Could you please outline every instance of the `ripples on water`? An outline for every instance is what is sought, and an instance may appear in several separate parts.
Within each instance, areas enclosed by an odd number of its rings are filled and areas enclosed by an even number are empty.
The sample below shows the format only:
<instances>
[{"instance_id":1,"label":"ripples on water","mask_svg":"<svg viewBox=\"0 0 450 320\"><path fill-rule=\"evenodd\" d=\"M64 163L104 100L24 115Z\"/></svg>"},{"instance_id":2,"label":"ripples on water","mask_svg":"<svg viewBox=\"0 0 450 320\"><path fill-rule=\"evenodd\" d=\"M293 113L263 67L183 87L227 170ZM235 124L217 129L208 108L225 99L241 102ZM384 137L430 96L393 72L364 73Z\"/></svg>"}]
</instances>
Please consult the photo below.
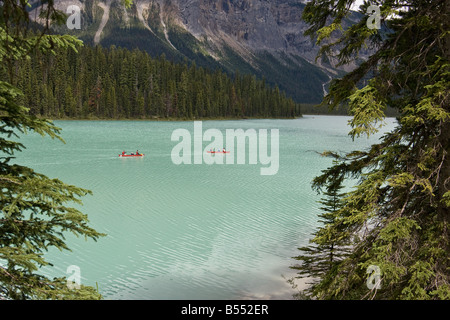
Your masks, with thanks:
<instances>
[{"instance_id":1,"label":"ripples on water","mask_svg":"<svg viewBox=\"0 0 450 320\"><path fill-rule=\"evenodd\" d=\"M66 276L67 265L78 265L81 269L82 283L95 286L96 281L105 299L291 299L293 291L282 276L290 277L294 275L289 267L296 263L291 257L298 255L297 247L305 245L317 225L318 203L319 197L311 188L311 180L330 164L330 160L320 157L318 153L327 150L349 151L367 146L371 140L364 139L354 142L348 137L347 117L321 117L292 120L213 121L203 122L203 129L218 128L225 134L225 129L248 128L280 129L280 168L275 176L260 176L261 165L173 165L169 154L176 143L170 140L172 131L177 128L186 128L193 132L193 122L97 121L57 121L66 144L32 135L26 136L22 139L28 148L18 156L17 162L33 167L37 171L71 184L92 190L94 194L83 199L82 212L87 213L93 228L108 235L97 242L68 237L70 252L49 251L47 257L56 267L44 269L50 276ZM137 159L120 159L116 156L123 150L133 152L138 149L147 156Z\"/></svg>"}]
</instances>

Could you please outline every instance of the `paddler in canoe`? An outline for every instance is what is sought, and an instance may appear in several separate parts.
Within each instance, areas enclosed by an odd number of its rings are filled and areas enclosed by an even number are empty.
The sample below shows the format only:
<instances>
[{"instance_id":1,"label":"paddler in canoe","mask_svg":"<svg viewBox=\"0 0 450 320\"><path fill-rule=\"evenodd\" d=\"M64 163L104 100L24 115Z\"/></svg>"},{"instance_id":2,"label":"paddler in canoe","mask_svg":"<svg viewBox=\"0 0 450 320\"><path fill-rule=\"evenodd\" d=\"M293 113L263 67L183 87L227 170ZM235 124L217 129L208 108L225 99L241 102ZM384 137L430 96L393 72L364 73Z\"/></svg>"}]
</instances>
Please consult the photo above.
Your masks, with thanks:
<instances>
[{"instance_id":1,"label":"paddler in canoe","mask_svg":"<svg viewBox=\"0 0 450 320\"><path fill-rule=\"evenodd\" d=\"M119 157L141 157L145 155L140 153L139 152L137 149L136 153L133 153L133 152L128 155L125 151L121 151L123 152L120 154L119 153Z\"/></svg>"}]
</instances>

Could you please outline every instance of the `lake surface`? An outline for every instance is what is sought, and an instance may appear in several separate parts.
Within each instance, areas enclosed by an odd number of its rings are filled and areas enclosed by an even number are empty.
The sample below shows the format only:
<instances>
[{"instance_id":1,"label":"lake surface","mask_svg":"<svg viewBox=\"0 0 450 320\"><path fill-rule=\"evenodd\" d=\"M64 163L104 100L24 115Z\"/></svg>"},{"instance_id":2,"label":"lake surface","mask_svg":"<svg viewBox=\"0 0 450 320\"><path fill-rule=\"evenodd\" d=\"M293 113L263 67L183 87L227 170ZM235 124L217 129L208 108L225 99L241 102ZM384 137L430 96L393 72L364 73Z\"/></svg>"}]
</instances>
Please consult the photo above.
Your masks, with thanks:
<instances>
[{"instance_id":1,"label":"lake surface","mask_svg":"<svg viewBox=\"0 0 450 320\"><path fill-rule=\"evenodd\" d=\"M56 266L43 269L48 276L68 276L67 267L74 265L80 268L82 284L97 286L105 299L291 299L294 291L286 280L296 274L289 267L297 263L292 257L299 254L298 247L306 244L317 226L318 202L320 198L311 188L311 180L331 164L331 160L318 155L324 150L347 151L366 148L380 136L357 139L354 143L349 136L348 116L307 116L294 120L202 121L203 130L214 127L225 134L226 129L279 129L279 169L275 175L260 175L261 164L174 164L171 158L172 149L178 144L170 139L175 129L183 128L193 133L194 122L108 121L54 121L61 129L66 144L34 134L24 136L20 139L28 148L17 155L16 161L52 178L58 178L67 183L92 190L93 195L84 197L81 211L88 214L91 227L108 235L97 242L68 235L67 239L71 252L52 250L46 254L47 260ZM138 150L147 156L143 158L121 159L117 156L121 151L134 152ZM388 124L382 131L392 130L395 119L387 119ZM210 142L203 142L204 148Z\"/></svg>"}]
</instances>

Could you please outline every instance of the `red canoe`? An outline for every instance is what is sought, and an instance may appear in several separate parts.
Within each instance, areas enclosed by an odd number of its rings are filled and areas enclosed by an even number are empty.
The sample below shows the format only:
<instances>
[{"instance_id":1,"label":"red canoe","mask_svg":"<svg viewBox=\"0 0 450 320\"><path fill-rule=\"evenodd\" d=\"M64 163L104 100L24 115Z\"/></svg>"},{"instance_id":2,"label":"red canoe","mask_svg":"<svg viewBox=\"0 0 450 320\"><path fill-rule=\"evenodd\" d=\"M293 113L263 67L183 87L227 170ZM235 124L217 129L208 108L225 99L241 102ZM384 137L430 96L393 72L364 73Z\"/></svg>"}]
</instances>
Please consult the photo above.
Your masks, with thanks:
<instances>
[{"instance_id":1,"label":"red canoe","mask_svg":"<svg viewBox=\"0 0 450 320\"><path fill-rule=\"evenodd\" d=\"M144 154L134 155L128 155L124 154L126 155L119 154L119 157L144 157Z\"/></svg>"},{"instance_id":2,"label":"red canoe","mask_svg":"<svg viewBox=\"0 0 450 320\"><path fill-rule=\"evenodd\" d=\"M230 151L221 152L215 151L207 151L207 153L220 153L218 154L226 153L230 153Z\"/></svg>"}]
</instances>

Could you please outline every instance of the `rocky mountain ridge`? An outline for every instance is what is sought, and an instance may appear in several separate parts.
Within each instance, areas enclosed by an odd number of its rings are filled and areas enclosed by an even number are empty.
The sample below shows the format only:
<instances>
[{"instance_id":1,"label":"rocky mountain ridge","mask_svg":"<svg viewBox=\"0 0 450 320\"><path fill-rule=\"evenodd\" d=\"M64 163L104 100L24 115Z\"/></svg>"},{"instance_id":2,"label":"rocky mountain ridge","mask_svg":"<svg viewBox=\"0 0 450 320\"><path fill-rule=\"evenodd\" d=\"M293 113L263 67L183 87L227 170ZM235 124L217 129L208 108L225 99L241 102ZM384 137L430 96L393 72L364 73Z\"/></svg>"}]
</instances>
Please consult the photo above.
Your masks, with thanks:
<instances>
[{"instance_id":1,"label":"rocky mountain ridge","mask_svg":"<svg viewBox=\"0 0 450 320\"><path fill-rule=\"evenodd\" d=\"M302 35L308 26L300 19L305 5L304 1L294 0L163 0L135 0L131 8L126 9L120 0L56 0L57 8L65 12L70 5L77 5L81 10L81 30L70 30L60 27L58 31L74 34L89 44L107 46L113 45L145 50L154 55L164 54L167 58L177 61L193 61L199 65L210 68L220 67L230 72L252 73L261 78L265 78L270 84L277 85L289 95L299 102L316 103L320 101L331 78L340 75L344 70L338 70L325 63L314 61L319 48L309 38ZM36 16L40 8L36 6L32 12Z\"/></svg>"}]
</instances>

